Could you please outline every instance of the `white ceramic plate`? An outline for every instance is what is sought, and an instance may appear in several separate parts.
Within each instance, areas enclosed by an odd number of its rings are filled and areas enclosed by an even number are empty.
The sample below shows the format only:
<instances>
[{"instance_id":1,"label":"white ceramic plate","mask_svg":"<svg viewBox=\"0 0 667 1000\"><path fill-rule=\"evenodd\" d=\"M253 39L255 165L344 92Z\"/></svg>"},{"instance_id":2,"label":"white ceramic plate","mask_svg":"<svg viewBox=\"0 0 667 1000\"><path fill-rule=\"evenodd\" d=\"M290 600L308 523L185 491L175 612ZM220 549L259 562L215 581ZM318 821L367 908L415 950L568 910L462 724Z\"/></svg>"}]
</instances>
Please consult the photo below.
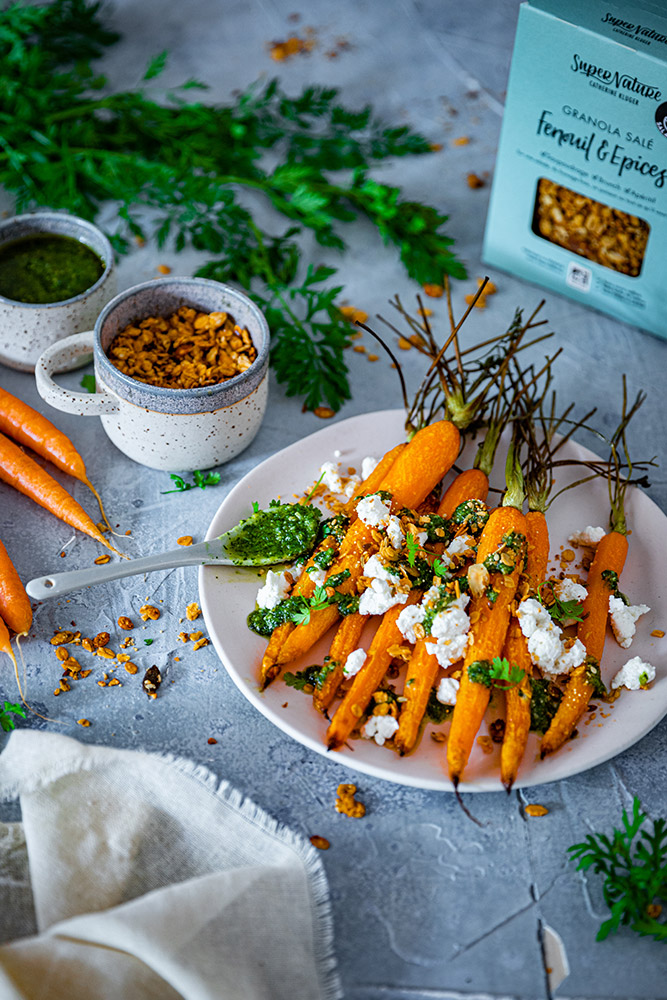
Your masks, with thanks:
<instances>
[{"instance_id":1,"label":"white ceramic plate","mask_svg":"<svg viewBox=\"0 0 667 1000\"><path fill-rule=\"evenodd\" d=\"M631 489L626 504L628 526L632 529L628 558L620 587L636 603L646 603L654 610L640 619L631 650L622 650L609 634L601 671L606 683L629 658L637 654L657 667L657 678L648 691L625 692L613 706L603 704L590 721L579 724L579 736L549 758L538 761L538 736L532 734L515 787L537 785L573 775L605 761L637 742L667 713L667 639L650 637L651 630L666 627L663 605L667 570L667 518L645 494ZM253 608L260 581L256 570L202 566L199 579L201 604L211 640L232 679L253 705L285 733L319 753L331 756L322 743L328 722L313 708L311 698L289 687L278 677L263 694L258 691L258 669L266 641L246 628L246 617ZM318 476L321 463L328 460L359 468L364 455L379 456L403 439L403 411L389 410L361 415L334 424L282 450L249 472L225 499L212 521L206 538L216 537L249 513L255 500L263 507L278 494L285 500L302 493ZM429 789L452 790L444 768L444 745L431 740L429 724L416 751L405 758L368 740L357 739L332 758L353 769L402 784ZM609 503L606 483L594 481L558 497L548 514L552 554L560 554L569 534L588 525L608 525ZM488 755L475 745L460 788L467 791L499 791L499 746ZM331 635L287 669L294 671L323 660ZM485 733L487 723L502 715L502 696L495 696L480 733ZM563 457L590 458L592 454L574 443L561 450ZM568 468L558 476L557 487L582 475ZM505 455L499 453L496 467L495 485L500 487ZM470 445L459 461L461 469L470 466L474 452ZM367 649L373 629L369 622L361 639Z\"/></svg>"}]
</instances>

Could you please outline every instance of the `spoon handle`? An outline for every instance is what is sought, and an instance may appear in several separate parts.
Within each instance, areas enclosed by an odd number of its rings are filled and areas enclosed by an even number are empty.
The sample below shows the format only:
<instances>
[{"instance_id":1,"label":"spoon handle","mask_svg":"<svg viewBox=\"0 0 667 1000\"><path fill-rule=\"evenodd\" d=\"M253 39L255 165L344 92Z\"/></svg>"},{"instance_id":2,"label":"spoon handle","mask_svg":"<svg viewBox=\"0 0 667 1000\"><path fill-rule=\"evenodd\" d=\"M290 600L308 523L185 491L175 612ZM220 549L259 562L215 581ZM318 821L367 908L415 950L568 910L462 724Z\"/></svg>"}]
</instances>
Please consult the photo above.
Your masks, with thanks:
<instances>
[{"instance_id":1,"label":"spoon handle","mask_svg":"<svg viewBox=\"0 0 667 1000\"><path fill-rule=\"evenodd\" d=\"M58 597L83 587L149 572L187 565L200 565L206 563L230 564L230 561L213 554L214 543L202 542L198 544L134 560L92 566L84 569L46 575L29 581L26 586L26 591L31 598L41 600L53 597Z\"/></svg>"}]
</instances>

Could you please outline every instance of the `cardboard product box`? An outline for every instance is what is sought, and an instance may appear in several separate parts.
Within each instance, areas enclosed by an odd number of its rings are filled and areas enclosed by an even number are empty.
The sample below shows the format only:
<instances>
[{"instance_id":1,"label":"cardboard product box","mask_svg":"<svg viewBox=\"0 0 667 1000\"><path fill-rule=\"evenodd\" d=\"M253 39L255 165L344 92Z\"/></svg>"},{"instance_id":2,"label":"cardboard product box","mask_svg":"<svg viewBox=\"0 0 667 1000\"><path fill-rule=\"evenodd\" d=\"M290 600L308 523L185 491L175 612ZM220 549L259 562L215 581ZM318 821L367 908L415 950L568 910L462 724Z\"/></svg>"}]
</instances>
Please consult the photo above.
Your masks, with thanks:
<instances>
[{"instance_id":1,"label":"cardboard product box","mask_svg":"<svg viewBox=\"0 0 667 1000\"><path fill-rule=\"evenodd\" d=\"M667 3L644 0L617 3L598 0L531 0L521 6L482 256L488 263L667 338Z\"/></svg>"}]
</instances>

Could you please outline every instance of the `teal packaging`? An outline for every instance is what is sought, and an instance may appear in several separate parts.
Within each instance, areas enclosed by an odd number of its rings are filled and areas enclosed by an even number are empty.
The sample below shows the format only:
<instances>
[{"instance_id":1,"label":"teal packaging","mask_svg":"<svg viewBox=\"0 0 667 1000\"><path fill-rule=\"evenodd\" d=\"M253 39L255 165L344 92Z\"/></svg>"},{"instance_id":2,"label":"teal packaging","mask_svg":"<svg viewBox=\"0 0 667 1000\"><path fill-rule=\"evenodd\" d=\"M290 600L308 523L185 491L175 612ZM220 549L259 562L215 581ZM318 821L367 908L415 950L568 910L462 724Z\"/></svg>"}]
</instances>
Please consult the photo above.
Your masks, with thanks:
<instances>
[{"instance_id":1,"label":"teal packaging","mask_svg":"<svg viewBox=\"0 0 667 1000\"><path fill-rule=\"evenodd\" d=\"M533 0L521 6L482 256L485 262L667 338L667 25L666 8L648 0L611 4L599 0Z\"/></svg>"}]
</instances>

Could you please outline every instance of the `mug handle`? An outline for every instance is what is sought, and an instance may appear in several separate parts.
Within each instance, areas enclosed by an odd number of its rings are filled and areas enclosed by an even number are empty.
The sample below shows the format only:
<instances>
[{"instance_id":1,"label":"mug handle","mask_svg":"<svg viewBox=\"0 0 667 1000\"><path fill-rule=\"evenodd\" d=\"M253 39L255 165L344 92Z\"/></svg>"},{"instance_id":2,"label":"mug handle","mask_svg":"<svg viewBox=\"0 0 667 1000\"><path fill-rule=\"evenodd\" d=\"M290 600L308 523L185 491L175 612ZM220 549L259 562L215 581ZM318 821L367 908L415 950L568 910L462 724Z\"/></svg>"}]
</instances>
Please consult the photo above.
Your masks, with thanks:
<instances>
[{"instance_id":1,"label":"mug handle","mask_svg":"<svg viewBox=\"0 0 667 1000\"><path fill-rule=\"evenodd\" d=\"M59 410L84 416L116 413L119 409L115 397L106 392L84 393L66 389L57 384L52 377L53 373L69 365L77 358L82 364L92 359L94 330L78 333L57 341L45 349L38 359L35 369L36 386L40 396L50 405Z\"/></svg>"}]
</instances>

